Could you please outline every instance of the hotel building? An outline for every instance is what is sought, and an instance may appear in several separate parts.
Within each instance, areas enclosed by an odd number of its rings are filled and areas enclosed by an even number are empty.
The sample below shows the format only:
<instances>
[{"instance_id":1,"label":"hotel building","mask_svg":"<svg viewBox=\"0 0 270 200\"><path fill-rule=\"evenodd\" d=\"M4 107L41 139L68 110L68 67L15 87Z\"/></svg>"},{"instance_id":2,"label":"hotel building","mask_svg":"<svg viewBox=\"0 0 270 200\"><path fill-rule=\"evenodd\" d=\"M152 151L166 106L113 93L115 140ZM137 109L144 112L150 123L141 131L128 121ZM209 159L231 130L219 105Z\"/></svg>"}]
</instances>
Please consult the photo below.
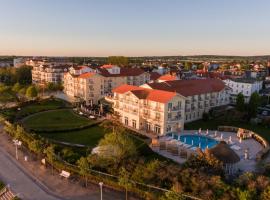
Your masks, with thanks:
<instances>
[{"instance_id":1,"label":"hotel building","mask_svg":"<svg viewBox=\"0 0 270 200\"><path fill-rule=\"evenodd\" d=\"M154 133L158 135L162 135L172 131L178 131L183 130L184 124L184 119L185 97L174 92L165 91L161 90L149 89L141 87L128 85L123 85L113 90L114 95L112 100L113 104L114 111L120 116L120 121L125 125L134 129L145 131L150 133Z\"/></svg>"},{"instance_id":2,"label":"hotel building","mask_svg":"<svg viewBox=\"0 0 270 200\"><path fill-rule=\"evenodd\" d=\"M83 67L74 67L70 68L69 72L65 73L63 78L64 86L64 91L68 96L73 97L78 97L85 101L88 105L91 102L97 104L98 100L108 95L112 95L112 90L117 87L124 84L135 85L140 85L146 83L150 81L150 77L149 73L145 72L141 69L137 68L121 68L117 66L113 65L104 65L100 67L95 69L85 66Z\"/></svg>"}]
</instances>

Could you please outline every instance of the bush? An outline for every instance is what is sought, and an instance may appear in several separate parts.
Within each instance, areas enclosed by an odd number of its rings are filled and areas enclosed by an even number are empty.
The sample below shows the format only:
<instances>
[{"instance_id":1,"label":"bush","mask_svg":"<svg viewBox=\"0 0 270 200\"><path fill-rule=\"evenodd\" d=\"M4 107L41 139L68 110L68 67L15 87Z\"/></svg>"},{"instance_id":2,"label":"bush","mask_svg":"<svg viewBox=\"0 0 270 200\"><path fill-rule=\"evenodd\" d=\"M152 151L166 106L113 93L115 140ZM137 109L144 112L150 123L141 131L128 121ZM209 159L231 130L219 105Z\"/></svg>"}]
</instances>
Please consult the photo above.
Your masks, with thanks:
<instances>
[{"instance_id":1,"label":"bush","mask_svg":"<svg viewBox=\"0 0 270 200\"><path fill-rule=\"evenodd\" d=\"M209 119L209 114L207 113L203 113L202 119L204 120L202 121L208 121Z\"/></svg>"}]
</instances>

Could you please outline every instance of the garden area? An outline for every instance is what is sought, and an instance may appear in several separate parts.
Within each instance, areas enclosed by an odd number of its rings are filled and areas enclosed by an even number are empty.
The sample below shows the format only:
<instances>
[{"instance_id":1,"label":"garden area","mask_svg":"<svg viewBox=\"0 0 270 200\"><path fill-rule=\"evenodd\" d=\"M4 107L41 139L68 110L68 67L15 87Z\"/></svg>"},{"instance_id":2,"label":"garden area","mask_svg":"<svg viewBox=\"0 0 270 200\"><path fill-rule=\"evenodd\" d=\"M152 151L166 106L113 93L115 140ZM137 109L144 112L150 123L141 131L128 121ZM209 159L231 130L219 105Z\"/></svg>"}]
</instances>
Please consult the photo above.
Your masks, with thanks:
<instances>
[{"instance_id":1,"label":"garden area","mask_svg":"<svg viewBox=\"0 0 270 200\"><path fill-rule=\"evenodd\" d=\"M47 111L34 114L22 120L24 126L28 129L37 132L67 131L69 130L82 129L91 125L96 122L93 120L91 120L81 116L80 116L72 111L74 110L68 109L63 109L59 110Z\"/></svg>"}]
</instances>

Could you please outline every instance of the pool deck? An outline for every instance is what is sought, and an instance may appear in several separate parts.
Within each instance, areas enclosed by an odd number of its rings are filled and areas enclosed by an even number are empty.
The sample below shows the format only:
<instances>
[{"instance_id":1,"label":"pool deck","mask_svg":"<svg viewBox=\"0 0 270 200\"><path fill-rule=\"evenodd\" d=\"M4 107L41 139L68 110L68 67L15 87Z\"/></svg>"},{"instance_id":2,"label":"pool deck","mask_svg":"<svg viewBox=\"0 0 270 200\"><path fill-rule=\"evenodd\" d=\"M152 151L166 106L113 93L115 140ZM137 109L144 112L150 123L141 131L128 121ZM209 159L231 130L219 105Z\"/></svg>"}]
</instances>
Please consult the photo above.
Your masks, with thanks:
<instances>
[{"instance_id":1,"label":"pool deck","mask_svg":"<svg viewBox=\"0 0 270 200\"><path fill-rule=\"evenodd\" d=\"M232 143L228 145L232 147L237 147L233 149L238 155L240 157L240 161L236 164L236 167L243 171L247 172L248 171L256 171L257 169L256 155L259 151L263 149L263 146L255 140L251 138L252 139L247 139L243 140L240 142L238 138L236 133L230 132L217 132L217 137L214 137L215 131L209 130L208 133L209 134L205 137L209 137L217 140L220 141L222 140L228 142L231 135L231 139ZM175 156L166 150L161 150L157 147L152 147L153 150L158 153L164 156L173 160L178 163L182 164L187 160L183 158L180 158L180 156ZM185 133L178 133L181 135L189 135L198 134L198 130L189 131L191 130L187 130L183 132ZM188 156L191 154L197 154L196 150L193 150L189 148L185 148L188 154ZM245 160L245 151L248 147L249 151L249 159ZM201 135L205 136L206 132L206 130L202 130L200 135ZM159 141L165 141L166 137L161 137L160 136ZM238 150L236 149L239 147L241 148ZM221 140L221 135L223 135L222 139ZM177 133L174 134L177 135ZM183 148L185 147L180 147Z\"/></svg>"}]
</instances>

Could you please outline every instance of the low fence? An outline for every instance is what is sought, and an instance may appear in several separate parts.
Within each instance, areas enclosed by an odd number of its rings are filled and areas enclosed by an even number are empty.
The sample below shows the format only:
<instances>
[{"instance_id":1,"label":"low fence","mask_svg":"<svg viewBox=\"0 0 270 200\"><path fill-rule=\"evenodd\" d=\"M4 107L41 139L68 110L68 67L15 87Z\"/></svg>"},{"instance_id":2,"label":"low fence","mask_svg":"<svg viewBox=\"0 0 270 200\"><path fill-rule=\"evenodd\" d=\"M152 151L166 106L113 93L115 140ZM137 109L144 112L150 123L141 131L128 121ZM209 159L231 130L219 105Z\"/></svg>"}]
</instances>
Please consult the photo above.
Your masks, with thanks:
<instances>
[{"instance_id":1,"label":"low fence","mask_svg":"<svg viewBox=\"0 0 270 200\"><path fill-rule=\"evenodd\" d=\"M241 128L245 131L243 132L248 132L251 136L254 139L261 144L264 148L256 154L256 159L257 161L262 160L265 156L265 155L269 153L270 149L269 143L262 137L256 133L250 130L245 129ZM235 132L237 133L239 129L239 127L227 126L219 126L218 129L218 131L231 132Z\"/></svg>"}]
</instances>

